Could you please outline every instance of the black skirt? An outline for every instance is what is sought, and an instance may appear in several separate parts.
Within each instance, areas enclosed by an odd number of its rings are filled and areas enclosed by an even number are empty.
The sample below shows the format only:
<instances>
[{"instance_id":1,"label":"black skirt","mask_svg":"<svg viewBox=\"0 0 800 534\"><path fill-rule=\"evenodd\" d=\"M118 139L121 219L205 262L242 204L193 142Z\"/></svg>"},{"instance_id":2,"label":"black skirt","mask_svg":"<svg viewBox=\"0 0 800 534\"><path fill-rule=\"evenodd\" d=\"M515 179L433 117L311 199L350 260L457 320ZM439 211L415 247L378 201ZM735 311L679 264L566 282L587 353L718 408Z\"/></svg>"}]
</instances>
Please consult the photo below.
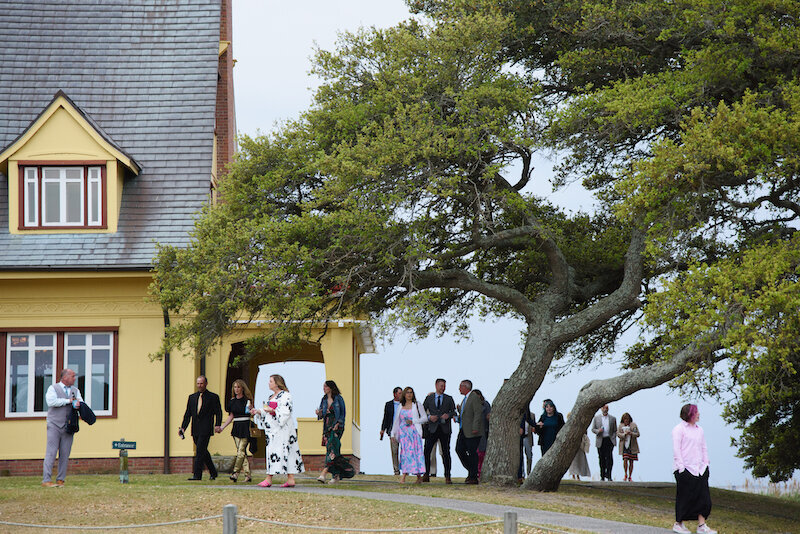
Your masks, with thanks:
<instances>
[{"instance_id":1,"label":"black skirt","mask_svg":"<svg viewBox=\"0 0 800 534\"><path fill-rule=\"evenodd\" d=\"M701 476L695 476L686 469L682 472L674 472L676 483L676 521L679 522L686 520L697 520L699 514L708 519L712 506L708 482L709 476L709 471L707 467L705 471Z\"/></svg>"}]
</instances>

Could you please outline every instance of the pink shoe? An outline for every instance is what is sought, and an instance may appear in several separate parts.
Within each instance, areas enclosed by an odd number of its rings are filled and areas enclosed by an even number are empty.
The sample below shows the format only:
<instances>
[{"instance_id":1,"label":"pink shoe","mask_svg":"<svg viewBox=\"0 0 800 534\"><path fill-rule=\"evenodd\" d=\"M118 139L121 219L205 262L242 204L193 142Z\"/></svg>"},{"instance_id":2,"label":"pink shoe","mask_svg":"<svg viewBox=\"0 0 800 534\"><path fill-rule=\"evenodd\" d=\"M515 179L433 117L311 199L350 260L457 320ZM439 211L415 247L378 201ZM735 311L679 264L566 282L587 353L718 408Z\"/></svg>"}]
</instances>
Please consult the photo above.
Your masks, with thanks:
<instances>
[{"instance_id":1,"label":"pink shoe","mask_svg":"<svg viewBox=\"0 0 800 534\"><path fill-rule=\"evenodd\" d=\"M279 487L286 488L295 487L295 484L291 484L287 482L283 484Z\"/></svg>"},{"instance_id":2,"label":"pink shoe","mask_svg":"<svg viewBox=\"0 0 800 534\"><path fill-rule=\"evenodd\" d=\"M258 486L263 487L271 487L272 484L266 480L265 480L258 484Z\"/></svg>"}]
</instances>

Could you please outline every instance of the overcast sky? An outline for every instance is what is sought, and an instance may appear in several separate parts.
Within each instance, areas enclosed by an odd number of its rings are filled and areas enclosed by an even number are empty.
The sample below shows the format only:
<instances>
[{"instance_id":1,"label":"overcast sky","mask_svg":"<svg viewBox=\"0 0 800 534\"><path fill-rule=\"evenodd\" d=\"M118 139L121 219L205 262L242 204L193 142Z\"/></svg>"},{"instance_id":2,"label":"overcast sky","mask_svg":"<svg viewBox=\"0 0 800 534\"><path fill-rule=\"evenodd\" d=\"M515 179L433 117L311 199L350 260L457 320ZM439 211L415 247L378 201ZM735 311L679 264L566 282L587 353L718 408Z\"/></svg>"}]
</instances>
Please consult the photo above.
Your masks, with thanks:
<instances>
[{"instance_id":1,"label":"overcast sky","mask_svg":"<svg viewBox=\"0 0 800 534\"><path fill-rule=\"evenodd\" d=\"M357 29L361 26L390 26L410 16L404 3L399 0L358 0L277 2L272 0L233 0L233 55L237 62L234 69L237 126L240 134L254 135L269 132L276 122L293 118L310 104L311 90L319 84L308 73L315 43L324 49L333 49L338 31ZM431 339L415 344L400 338L390 345L378 344L379 354L362 356L361 427L362 470L368 473L391 473L388 442L378 440L383 404L391 398L392 387L412 385L420 396L432 391L435 377L447 379L447 392L459 401L457 386L461 379L469 377L491 402L505 378L517 367L521 353L520 336L521 323L509 320L487 324L475 321L473 342L457 343L451 338ZM639 461L635 465L634 480L672 480L671 428L679 421L678 412L685 399L663 386L637 393L610 405L610 412L618 418L629 411L641 430ZM713 403L700 401L701 423L706 432L711 465L711 484L720 487L740 486L749 477L730 444L732 431L720 418L720 407ZM538 415L543 399L552 397L559 411L565 414L569 411L581 386L591 379L613 376L617 371L612 365L580 371L557 381L547 378L530 405ZM553 195L547 178L551 164L541 159L534 191L571 210L587 209L591 204L591 197L577 186ZM310 399L298 404L299 416L311 416L321 394L321 384L299 379L308 370L284 373L295 399ZM593 478L599 479L597 454L594 446L588 456ZM615 450L613 476L617 481L622 479L622 460ZM453 451L453 476L467 475ZM540 457L537 445L534 449L534 461ZM455 436L450 446L454 451Z\"/></svg>"}]
</instances>

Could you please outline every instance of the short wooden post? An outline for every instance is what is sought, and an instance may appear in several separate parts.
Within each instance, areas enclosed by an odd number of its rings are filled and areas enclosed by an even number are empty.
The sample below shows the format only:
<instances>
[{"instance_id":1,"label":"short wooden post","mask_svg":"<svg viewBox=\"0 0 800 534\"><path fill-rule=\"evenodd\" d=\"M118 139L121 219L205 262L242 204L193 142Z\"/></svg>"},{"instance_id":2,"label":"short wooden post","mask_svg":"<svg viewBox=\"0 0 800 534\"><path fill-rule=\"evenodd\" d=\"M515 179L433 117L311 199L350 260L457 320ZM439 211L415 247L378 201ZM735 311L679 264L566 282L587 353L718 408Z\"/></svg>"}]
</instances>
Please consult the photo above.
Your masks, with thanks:
<instances>
[{"instance_id":1,"label":"short wooden post","mask_svg":"<svg viewBox=\"0 0 800 534\"><path fill-rule=\"evenodd\" d=\"M517 513L515 512L508 511L504 513L504 534L517 534L518 530L517 523Z\"/></svg>"},{"instance_id":2,"label":"short wooden post","mask_svg":"<svg viewBox=\"0 0 800 534\"><path fill-rule=\"evenodd\" d=\"M223 534L237 534L237 506L233 504L228 504L223 507Z\"/></svg>"}]
</instances>

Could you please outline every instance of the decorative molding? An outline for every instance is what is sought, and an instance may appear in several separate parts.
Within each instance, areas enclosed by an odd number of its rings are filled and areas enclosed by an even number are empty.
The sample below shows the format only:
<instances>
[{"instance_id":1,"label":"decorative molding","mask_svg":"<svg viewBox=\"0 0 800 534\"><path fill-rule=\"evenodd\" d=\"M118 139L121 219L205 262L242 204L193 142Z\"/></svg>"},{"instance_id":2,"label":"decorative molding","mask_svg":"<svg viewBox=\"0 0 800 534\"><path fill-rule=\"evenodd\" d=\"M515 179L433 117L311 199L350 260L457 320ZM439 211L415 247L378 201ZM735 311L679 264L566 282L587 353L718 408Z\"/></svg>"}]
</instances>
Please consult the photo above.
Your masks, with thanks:
<instances>
[{"instance_id":1,"label":"decorative molding","mask_svg":"<svg viewBox=\"0 0 800 534\"><path fill-rule=\"evenodd\" d=\"M142 299L114 299L70 300L49 301L45 302L28 301L0 302L0 317L6 316L21 317L35 317L59 315L68 315L74 317L80 316L115 315L150 315L161 317L163 311L155 304Z\"/></svg>"}]
</instances>

